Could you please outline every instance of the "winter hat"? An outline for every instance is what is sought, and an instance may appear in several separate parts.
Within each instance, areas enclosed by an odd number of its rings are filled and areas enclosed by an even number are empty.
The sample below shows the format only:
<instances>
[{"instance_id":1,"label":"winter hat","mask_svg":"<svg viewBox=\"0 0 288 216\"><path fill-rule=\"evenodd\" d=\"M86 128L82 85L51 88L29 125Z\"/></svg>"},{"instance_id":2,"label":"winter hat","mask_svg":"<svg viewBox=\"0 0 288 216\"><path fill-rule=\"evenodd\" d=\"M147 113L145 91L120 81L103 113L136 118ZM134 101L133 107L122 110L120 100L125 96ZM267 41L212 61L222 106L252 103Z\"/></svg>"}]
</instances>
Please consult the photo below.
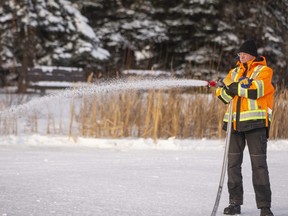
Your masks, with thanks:
<instances>
[{"instance_id":1,"label":"winter hat","mask_svg":"<svg viewBox=\"0 0 288 216\"><path fill-rule=\"evenodd\" d=\"M248 40L246 40L240 47L238 51L239 53L242 52L249 54L256 57L258 56L256 44L255 44L254 40L250 39Z\"/></svg>"}]
</instances>

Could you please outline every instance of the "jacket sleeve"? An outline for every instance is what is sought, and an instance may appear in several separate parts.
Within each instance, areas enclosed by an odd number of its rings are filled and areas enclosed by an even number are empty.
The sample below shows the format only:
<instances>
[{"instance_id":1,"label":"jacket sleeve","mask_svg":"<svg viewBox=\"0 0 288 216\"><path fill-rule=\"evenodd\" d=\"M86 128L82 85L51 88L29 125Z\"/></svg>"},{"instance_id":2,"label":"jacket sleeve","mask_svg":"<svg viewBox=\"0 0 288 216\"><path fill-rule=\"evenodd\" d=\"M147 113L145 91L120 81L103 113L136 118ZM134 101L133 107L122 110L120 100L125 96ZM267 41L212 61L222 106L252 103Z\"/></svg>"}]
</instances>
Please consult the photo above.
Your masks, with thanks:
<instances>
[{"instance_id":1,"label":"jacket sleeve","mask_svg":"<svg viewBox=\"0 0 288 216\"><path fill-rule=\"evenodd\" d=\"M229 89L225 86L221 87L218 87L216 90L216 95L222 102L226 104L230 103L230 101L234 98L235 94L230 90L230 87ZM231 80L231 75L232 71L231 69L226 77L230 78Z\"/></svg>"}]
</instances>

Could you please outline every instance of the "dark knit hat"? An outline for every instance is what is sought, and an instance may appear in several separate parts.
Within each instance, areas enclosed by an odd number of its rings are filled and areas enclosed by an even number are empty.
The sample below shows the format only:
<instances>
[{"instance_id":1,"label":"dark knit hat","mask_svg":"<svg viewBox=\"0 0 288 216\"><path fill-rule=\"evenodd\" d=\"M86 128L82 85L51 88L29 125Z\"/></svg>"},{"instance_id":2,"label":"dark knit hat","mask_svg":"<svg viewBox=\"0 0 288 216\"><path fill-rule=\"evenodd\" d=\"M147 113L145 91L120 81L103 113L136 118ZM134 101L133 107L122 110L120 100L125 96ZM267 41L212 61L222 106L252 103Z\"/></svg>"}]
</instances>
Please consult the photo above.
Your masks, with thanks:
<instances>
[{"instance_id":1,"label":"dark knit hat","mask_svg":"<svg viewBox=\"0 0 288 216\"><path fill-rule=\"evenodd\" d=\"M240 47L238 51L239 53L242 52L249 54L256 57L258 56L257 49L256 45L254 40L250 39L246 41L240 46Z\"/></svg>"}]
</instances>

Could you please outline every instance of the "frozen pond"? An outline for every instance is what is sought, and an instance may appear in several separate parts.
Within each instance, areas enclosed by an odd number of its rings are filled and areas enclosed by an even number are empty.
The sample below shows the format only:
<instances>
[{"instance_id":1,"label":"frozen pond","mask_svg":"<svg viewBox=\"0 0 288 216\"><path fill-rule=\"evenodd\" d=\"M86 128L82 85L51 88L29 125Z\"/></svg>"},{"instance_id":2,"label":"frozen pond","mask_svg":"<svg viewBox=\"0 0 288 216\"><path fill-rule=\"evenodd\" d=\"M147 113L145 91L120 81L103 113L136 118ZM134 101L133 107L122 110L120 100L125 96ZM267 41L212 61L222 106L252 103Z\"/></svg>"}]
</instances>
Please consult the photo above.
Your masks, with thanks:
<instances>
[{"instance_id":1,"label":"frozen pond","mask_svg":"<svg viewBox=\"0 0 288 216\"><path fill-rule=\"evenodd\" d=\"M105 149L81 146L76 147L62 146L1 145L0 150L0 216L35 216L62 215L137 216L207 216L211 214L217 191L221 170L223 149L208 149L164 150L147 149L141 150L125 148L119 149ZM282 170L287 170L288 158L287 150L270 149L268 157L272 190L272 210L276 216L288 216L288 185L288 174ZM243 167L245 198L242 210L244 216L254 216L260 214L256 207L252 185L250 162L246 151ZM217 215L222 215L222 210L228 203L228 198L225 179L225 185Z\"/></svg>"}]
</instances>

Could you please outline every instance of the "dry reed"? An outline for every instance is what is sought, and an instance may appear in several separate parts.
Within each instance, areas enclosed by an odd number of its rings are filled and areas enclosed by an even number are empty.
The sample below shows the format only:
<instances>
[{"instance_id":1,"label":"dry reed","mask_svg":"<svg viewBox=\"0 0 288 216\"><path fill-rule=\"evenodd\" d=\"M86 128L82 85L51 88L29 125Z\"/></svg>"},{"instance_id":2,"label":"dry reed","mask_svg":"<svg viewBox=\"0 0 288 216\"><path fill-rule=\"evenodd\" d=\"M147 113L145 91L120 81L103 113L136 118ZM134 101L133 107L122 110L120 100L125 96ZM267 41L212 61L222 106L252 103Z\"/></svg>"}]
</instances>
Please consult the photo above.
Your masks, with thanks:
<instances>
[{"instance_id":1,"label":"dry reed","mask_svg":"<svg viewBox=\"0 0 288 216\"><path fill-rule=\"evenodd\" d=\"M139 91L129 92L125 91L115 94L104 95L98 96L96 95L90 98L83 98L79 113L75 113L75 105L71 106L71 111L75 116L71 117L71 121L81 115L81 121L78 121L80 133L83 136L120 138L123 137L135 137L152 138L156 141L159 138L177 137L178 138L223 138L222 132L218 135L219 127L219 121L222 121L222 117L224 113L225 107L219 105L215 99L208 94L198 94L184 93L178 90L151 90L147 91Z\"/></svg>"},{"instance_id":2,"label":"dry reed","mask_svg":"<svg viewBox=\"0 0 288 216\"><path fill-rule=\"evenodd\" d=\"M114 94L109 93L101 95L86 96L79 100L72 99L70 106L70 117L68 127L68 135L73 138L79 135L86 137L109 138L137 137L150 138L154 139L174 137L181 139L197 138L220 139L225 137L225 133L222 129L222 121L226 106L215 97L212 88L209 92L199 93L202 91L193 89L178 90L180 89L138 91L120 91ZM270 138L275 139L288 139L288 129L282 124L288 121L288 110L287 105L288 93L288 89L280 89L276 92L275 97L271 127L270 128ZM66 129L62 122L62 113L59 119L55 119L52 112L48 110L47 117L46 134L60 133L65 133ZM18 121L17 117L13 117L7 118L1 117L0 122L0 135L17 134L19 132ZM27 116L26 123L29 127L27 132L34 133L39 132L39 121L40 116L36 113Z\"/></svg>"},{"instance_id":3,"label":"dry reed","mask_svg":"<svg viewBox=\"0 0 288 216\"><path fill-rule=\"evenodd\" d=\"M94 96L92 100L88 100L84 103L89 103L89 109L82 108L80 112L83 117L90 119L77 123L82 124L80 128L86 127L87 131L80 133L84 136L121 138L124 137L134 137L153 138L155 141L160 138L165 138L174 137L182 139L187 138L196 138L221 139L225 137L225 133L222 129L222 121L226 106L214 96L210 94L190 92L185 92L178 90L173 89L169 90L156 90L128 92L120 92L107 96ZM280 120L287 120L287 110L286 106L288 93L286 89L276 92L273 116L270 132L270 138L288 138L288 134L287 129L279 124Z\"/></svg>"}]
</instances>

